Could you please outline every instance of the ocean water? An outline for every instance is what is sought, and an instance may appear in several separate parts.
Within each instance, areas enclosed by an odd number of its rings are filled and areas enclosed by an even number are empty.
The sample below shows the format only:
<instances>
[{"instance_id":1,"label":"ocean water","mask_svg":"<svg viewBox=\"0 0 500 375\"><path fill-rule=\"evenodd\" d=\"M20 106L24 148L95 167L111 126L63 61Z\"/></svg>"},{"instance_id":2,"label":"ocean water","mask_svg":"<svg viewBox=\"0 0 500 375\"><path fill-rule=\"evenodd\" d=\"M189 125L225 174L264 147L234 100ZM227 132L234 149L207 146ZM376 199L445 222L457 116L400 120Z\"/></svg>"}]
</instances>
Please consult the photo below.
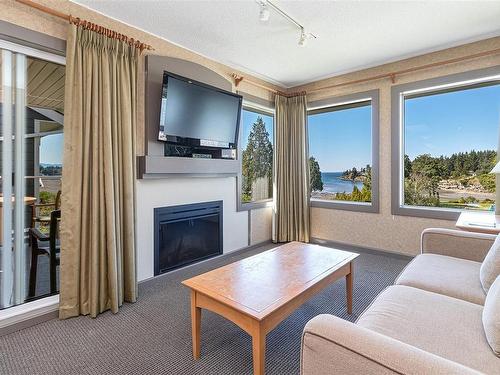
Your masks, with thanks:
<instances>
[{"instance_id":1,"label":"ocean water","mask_svg":"<svg viewBox=\"0 0 500 375\"><path fill-rule=\"evenodd\" d=\"M323 192L328 193L340 193L344 192L347 193L351 193L355 185L361 190L363 186L363 182L354 182L343 180L341 178L343 172L323 172L321 173L323 184Z\"/></svg>"}]
</instances>

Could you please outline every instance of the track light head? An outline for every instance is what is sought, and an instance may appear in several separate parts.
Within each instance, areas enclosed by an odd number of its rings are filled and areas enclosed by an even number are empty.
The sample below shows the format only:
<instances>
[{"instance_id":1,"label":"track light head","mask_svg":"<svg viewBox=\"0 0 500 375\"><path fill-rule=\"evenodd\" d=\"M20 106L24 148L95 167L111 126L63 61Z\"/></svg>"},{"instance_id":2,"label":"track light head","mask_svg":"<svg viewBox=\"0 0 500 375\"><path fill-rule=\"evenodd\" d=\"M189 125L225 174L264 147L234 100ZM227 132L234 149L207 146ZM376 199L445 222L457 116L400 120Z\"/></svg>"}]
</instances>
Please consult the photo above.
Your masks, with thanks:
<instances>
[{"instance_id":1,"label":"track light head","mask_svg":"<svg viewBox=\"0 0 500 375\"><path fill-rule=\"evenodd\" d=\"M268 8L267 3L263 1L263 2L260 3L260 6L259 19L261 22L265 22L269 21L270 16L270 12Z\"/></svg>"},{"instance_id":2,"label":"track light head","mask_svg":"<svg viewBox=\"0 0 500 375\"><path fill-rule=\"evenodd\" d=\"M308 39L308 35L303 28L301 28L300 33L299 42L298 40L298 45L302 47L306 45Z\"/></svg>"}]
</instances>

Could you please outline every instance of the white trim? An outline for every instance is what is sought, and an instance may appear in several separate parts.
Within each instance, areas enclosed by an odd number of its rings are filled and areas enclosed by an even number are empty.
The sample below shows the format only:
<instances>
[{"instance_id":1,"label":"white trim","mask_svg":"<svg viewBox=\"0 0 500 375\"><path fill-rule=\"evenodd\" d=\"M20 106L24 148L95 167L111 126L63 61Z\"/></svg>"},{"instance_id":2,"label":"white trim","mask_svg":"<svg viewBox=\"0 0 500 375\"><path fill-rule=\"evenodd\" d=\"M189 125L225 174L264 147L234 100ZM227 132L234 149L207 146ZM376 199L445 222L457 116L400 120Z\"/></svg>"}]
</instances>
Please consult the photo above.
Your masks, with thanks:
<instances>
[{"instance_id":1,"label":"white trim","mask_svg":"<svg viewBox=\"0 0 500 375\"><path fill-rule=\"evenodd\" d=\"M47 61L56 63L62 65L66 65L66 58L63 56L56 55L52 53L39 50L29 47L14 43L4 40L0 39L0 49L5 49L14 52L23 54L40 59Z\"/></svg>"},{"instance_id":2,"label":"white trim","mask_svg":"<svg viewBox=\"0 0 500 375\"><path fill-rule=\"evenodd\" d=\"M258 104L252 101L243 98L242 106L242 110L247 110L251 111L252 109L263 112L268 115L273 117L273 129L274 127L274 123L275 109L271 106L265 106L261 104Z\"/></svg>"},{"instance_id":3,"label":"white trim","mask_svg":"<svg viewBox=\"0 0 500 375\"><path fill-rule=\"evenodd\" d=\"M27 60L25 55L21 54L15 54L16 61L15 72L16 76L15 105L15 133L14 166L14 197L17 198L14 202L14 293L13 304L19 304L25 301L25 276L26 270L25 266L26 262L25 235L24 231L25 221L25 206L24 199L20 199L25 197L25 186L24 175L26 168L26 157L25 153L26 145L25 135L26 125L26 90Z\"/></svg>"},{"instance_id":4,"label":"white trim","mask_svg":"<svg viewBox=\"0 0 500 375\"><path fill-rule=\"evenodd\" d=\"M54 295L34 301L11 307L6 309L0 310L0 330L7 327L33 319L46 314L58 311L59 307L59 295Z\"/></svg>"},{"instance_id":5,"label":"white trim","mask_svg":"<svg viewBox=\"0 0 500 375\"><path fill-rule=\"evenodd\" d=\"M2 77L3 103L3 132L6 140L2 145L2 171L9 171L9 173L2 173L2 181L3 195L7 197L12 196L12 175L13 165L12 158L13 150L12 141L13 137L12 108L13 103L12 96L12 52L8 50L2 50ZM0 229L3 233L2 237L3 241L1 254L0 285L0 308L10 306L12 299L14 285L12 245L12 199L6 199L3 204L3 208L2 212L3 216L3 225Z\"/></svg>"},{"instance_id":6,"label":"white trim","mask_svg":"<svg viewBox=\"0 0 500 375\"><path fill-rule=\"evenodd\" d=\"M323 109L332 108L332 112L334 107L338 107L346 105L358 103L367 102L369 101L371 106L372 99L371 95L366 97L367 98L361 98L353 100L338 101L335 101L335 97L327 99L328 100L322 100L319 102L326 102L326 103L314 106L315 105L307 107L307 112L314 111L319 109ZM327 104L331 99L332 103L331 104Z\"/></svg>"},{"instance_id":7,"label":"white trim","mask_svg":"<svg viewBox=\"0 0 500 375\"><path fill-rule=\"evenodd\" d=\"M493 75L480 78L460 81L445 84L430 86L428 86L421 88L401 92L404 101L408 95L421 94L426 96L430 96L437 92L441 90L448 89L466 90L471 86L482 83L492 83L500 81L500 75Z\"/></svg>"},{"instance_id":8,"label":"white trim","mask_svg":"<svg viewBox=\"0 0 500 375\"><path fill-rule=\"evenodd\" d=\"M64 131L62 130L54 130L56 131L41 132L29 133L24 135L24 138L28 139L31 138L39 138L50 135L64 134ZM1 136L0 136L0 141L3 141L5 137ZM13 140L15 139L15 135L12 135L11 139ZM35 120L35 122L37 121L41 121L39 120ZM57 122L51 121L52 122L56 123ZM46 122L50 122L48 121L43 121Z\"/></svg>"},{"instance_id":9,"label":"white trim","mask_svg":"<svg viewBox=\"0 0 500 375\"><path fill-rule=\"evenodd\" d=\"M32 106L27 106L34 111L39 113L48 118L53 122L55 122L62 126L64 126L64 115L60 113L53 109L44 108L40 107Z\"/></svg>"}]
</instances>

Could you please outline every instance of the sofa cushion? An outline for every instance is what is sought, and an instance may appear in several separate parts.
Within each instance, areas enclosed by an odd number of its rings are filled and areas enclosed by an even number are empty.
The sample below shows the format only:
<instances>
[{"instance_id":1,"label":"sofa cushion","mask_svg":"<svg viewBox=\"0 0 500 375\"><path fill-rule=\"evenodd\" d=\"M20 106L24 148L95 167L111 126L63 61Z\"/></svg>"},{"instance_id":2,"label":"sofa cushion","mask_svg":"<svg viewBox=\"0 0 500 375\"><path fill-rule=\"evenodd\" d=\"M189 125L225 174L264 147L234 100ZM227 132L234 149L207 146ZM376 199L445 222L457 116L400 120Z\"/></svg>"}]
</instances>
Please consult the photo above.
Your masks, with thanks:
<instances>
[{"instance_id":1,"label":"sofa cushion","mask_svg":"<svg viewBox=\"0 0 500 375\"><path fill-rule=\"evenodd\" d=\"M500 234L494 242L481 265L480 270L480 280L483 288L486 293L488 293L488 290L495 280L500 273Z\"/></svg>"},{"instance_id":2,"label":"sofa cushion","mask_svg":"<svg viewBox=\"0 0 500 375\"><path fill-rule=\"evenodd\" d=\"M482 316L483 324L486 336L489 343L496 355L500 357L500 275L496 279L489 289L486 299Z\"/></svg>"},{"instance_id":3,"label":"sofa cushion","mask_svg":"<svg viewBox=\"0 0 500 375\"><path fill-rule=\"evenodd\" d=\"M453 297L474 303L484 305L486 295L481 285L479 276L481 263L464 259L434 254L421 254L414 258L403 271L394 284L409 286Z\"/></svg>"},{"instance_id":4,"label":"sofa cushion","mask_svg":"<svg viewBox=\"0 0 500 375\"><path fill-rule=\"evenodd\" d=\"M382 292L358 320L359 325L421 349L485 373L498 373L500 366L500 359L493 352L488 343L483 329L482 316L483 306L446 296L410 287L397 285L389 287Z\"/></svg>"}]
</instances>

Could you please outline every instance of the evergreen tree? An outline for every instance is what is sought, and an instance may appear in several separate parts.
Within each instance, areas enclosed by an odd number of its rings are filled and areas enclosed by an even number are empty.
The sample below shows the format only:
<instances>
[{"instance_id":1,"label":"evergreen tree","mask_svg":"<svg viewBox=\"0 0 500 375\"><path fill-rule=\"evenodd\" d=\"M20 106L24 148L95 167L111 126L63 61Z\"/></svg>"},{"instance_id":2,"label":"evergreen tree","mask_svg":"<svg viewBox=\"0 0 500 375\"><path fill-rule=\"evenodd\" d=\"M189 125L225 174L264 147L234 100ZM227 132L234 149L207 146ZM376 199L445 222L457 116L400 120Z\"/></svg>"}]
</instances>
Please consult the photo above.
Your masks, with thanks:
<instances>
[{"instance_id":1,"label":"evergreen tree","mask_svg":"<svg viewBox=\"0 0 500 375\"><path fill-rule=\"evenodd\" d=\"M370 192L370 196L371 194L371 187L372 183L371 174L372 170L370 165L366 165L365 171L364 176L365 174L365 178L363 182L363 189L365 189Z\"/></svg>"},{"instance_id":2,"label":"evergreen tree","mask_svg":"<svg viewBox=\"0 0 500 375\"><path fill-rule=\"evenodd\" d=\"M254 124L248 138L248 144L242 154L242 174L243 178L242 185L243 201L250 201L252 197L252 185L255 180L259 178L268 178L270 188L272 185L272 167L273 147L269 139L269 134L266 129L263 119L259 116Z\"/></svg>"},{"instance_id":3,"label":"evergreen tree","mask_svg":"<svg viewBox=\"0 0 500 375\"><path fill-rule=\"evenodd\" d=\"M412 163L408 155L405 154L404 157L404 177L407 178L410 176L412 168Z\"/></svg>"},{"instance_id":4,"label":"evergreen tree","mask_svg":"<svg viewBox=\"0 0 500 375\"><path fill-rule=\"evenodd\" d=\"M313 191L322 191L323 189L323 184L321 176L321 172L319 164L314 157L310 157L309 159L310 177L310 190Z\"/></svg>"}]
</instances>

